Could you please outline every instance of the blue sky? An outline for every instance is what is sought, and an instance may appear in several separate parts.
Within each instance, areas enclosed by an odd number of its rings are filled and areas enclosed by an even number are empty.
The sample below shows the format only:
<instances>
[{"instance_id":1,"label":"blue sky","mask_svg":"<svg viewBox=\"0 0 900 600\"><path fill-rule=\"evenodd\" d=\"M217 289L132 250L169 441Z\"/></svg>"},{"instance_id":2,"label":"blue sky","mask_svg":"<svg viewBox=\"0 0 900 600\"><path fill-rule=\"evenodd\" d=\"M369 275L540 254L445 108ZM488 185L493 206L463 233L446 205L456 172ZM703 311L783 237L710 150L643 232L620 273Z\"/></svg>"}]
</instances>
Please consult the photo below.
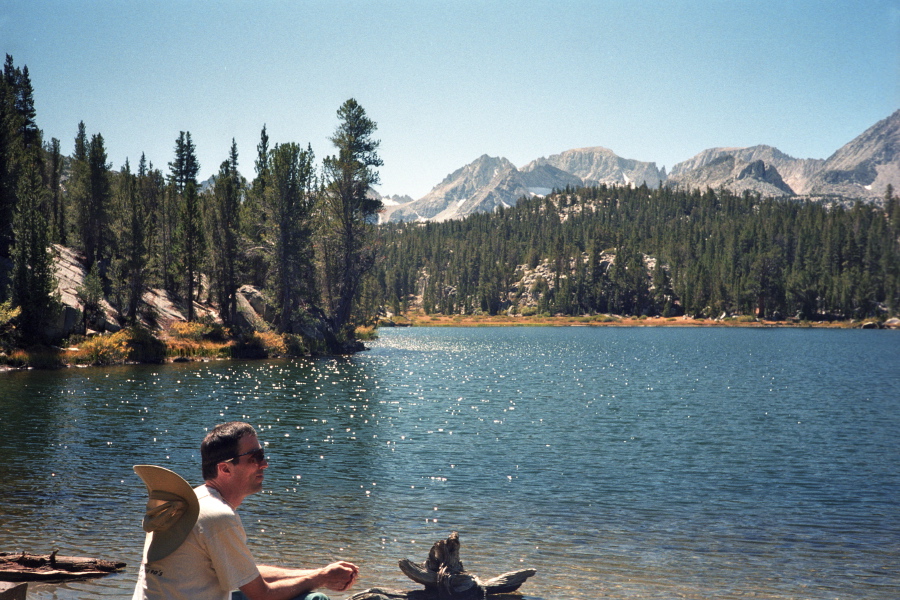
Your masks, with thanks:
<instances>
[{"instance_id":1,"label":"blue sky","mask_svg":"<svg viewBox=\"0 0 900 600\"><path fill-rule=\"evenodd\" d=\"M192 132L204 179L216 172L235 138L243 174L251 179L261 127L266 124L271 142L310 144L319 159L334 151L328 139L337 124L336 111L346 99L354 96L378 125L382 159L380 193L422 196L451 172L484 154L506 157L516 165L573 148L604 145L623 157L671 166L709 147L769 144L797 158L825 158L873 124L900 109L900 0L814 1L514 1L257 1L0 0L0 49L30 69L39 124L46 139L60 138L64 153L71 153L78 122L84 120L88 134L103 133L112 166L118 170L128 157L134 166L142 154L166 172L180 130Z\"/></svg>"}]
</instances>

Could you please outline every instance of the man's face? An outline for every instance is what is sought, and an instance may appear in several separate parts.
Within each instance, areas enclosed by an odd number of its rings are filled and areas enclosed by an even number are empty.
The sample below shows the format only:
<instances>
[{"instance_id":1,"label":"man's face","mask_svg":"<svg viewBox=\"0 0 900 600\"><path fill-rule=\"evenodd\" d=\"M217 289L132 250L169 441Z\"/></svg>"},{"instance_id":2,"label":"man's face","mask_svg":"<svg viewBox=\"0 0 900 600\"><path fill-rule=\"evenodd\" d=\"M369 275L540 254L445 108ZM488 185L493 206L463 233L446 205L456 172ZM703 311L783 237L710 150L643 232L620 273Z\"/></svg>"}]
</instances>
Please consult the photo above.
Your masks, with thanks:
<instances>
[{"instance_id":1,"label":"man's face","mask_svg":"<svg viewBox=\"0 0 900 600\"><path fill-rule=\"evenodd\" d=\"M244 496L261 491L264 477L264 471L269 465L265 458L258 462L252 451L262 449L256 435L248 435L240 438L238 449L239 458L232 462L233 474L233 482L235 487Z\"/></svg>"}]
</instances>

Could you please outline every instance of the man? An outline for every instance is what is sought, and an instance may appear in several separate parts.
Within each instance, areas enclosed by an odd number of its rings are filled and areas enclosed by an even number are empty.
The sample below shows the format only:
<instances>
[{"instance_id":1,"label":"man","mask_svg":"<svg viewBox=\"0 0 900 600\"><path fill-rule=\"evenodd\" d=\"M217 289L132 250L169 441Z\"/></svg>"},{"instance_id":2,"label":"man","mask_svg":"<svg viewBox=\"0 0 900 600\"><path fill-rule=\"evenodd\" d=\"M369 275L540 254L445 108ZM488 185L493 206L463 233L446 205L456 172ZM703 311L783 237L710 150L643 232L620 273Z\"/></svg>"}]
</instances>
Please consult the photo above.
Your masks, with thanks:
<instances>
[{"instance_id":1,"label":"man","mask_svg":"<svg viewBox=\"0 0 900 600\"><path fill-rule=\"evenodd\" d=\"M356 565L342 561L309 570L256 565L246 543L246 535L236 511L246 497L261 490L268 462L253 427L246 423L232 422L216 426L201 443L202 470L205 483L191 492L188 484L176 474L159 467L136 466L135 470L144 481L151 496L143 527L148 533L144 555L133 600L227 600L236 588L249 600L328 600L326 595L311 592L319 587L341 592L349 589L357 579L359 571Z\"/></svg>"}]
</instances>

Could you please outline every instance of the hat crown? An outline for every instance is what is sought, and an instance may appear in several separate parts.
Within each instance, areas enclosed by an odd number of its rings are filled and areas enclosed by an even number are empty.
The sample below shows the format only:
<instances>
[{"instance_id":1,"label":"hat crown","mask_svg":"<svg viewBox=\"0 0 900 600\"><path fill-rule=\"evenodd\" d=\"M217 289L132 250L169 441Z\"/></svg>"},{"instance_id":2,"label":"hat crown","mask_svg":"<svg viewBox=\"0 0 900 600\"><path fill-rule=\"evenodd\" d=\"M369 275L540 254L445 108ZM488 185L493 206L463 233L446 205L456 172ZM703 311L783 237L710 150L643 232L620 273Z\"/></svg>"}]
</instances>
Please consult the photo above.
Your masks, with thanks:
<instances>
[{"instance_id":1,"label":"hat crown","mask_svg":"<svg viewBox=\"0 0 900 600\"><path fill-rule=\"evenodd\" d=\"M145 547L145 561L150 562L162 559L174 552L186 539L197 520L199 513L199 502L195 492L187 481L173 471L153 465L136 465L133 470L145 483L149 497L141 526L148 535Z\"/></svg>"}]
</instances>

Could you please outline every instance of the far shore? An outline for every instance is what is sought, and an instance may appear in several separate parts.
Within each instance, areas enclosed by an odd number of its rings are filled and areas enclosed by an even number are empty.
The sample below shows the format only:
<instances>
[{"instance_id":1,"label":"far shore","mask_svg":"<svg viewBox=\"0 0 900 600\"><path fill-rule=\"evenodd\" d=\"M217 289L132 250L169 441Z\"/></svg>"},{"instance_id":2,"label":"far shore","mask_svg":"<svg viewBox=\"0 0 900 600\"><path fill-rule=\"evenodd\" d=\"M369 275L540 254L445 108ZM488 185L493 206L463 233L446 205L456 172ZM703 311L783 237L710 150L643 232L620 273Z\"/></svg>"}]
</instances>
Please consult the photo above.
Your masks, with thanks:
<instances>
[{"instance_id":1,"label":"far shore","mask_svg":"<svg viewBox=\"0 0 900 600\"><path fill-rule=\"evenodd\" d=\"M415 312L381 319L377 328L405 327L671 327L808 328L855 329L900 329L900 319L893 318L884 322L875 320L860 320L841 321L763 320L742 316L713 319L686 317L635 317L612 315L577 316L505 315L446 315ZM89 339L85 344L95 346L94 350L86 353L84 348L49 348L14 351L16 365L4 354L0 363L0 372L16 371L30 368L49 369L147 363L162 363L225 360L236 358L275 358L293 356L313 356L307 353L292 353L275 334L256 334L260 339L260 351L253 353L235 352L235 340L229 339L215 342L207 340L174 340L167 337L164 351L153 360L133 360L123 342L116 342L116 334L106 334ZM377 329L370 327L357 329L358 340L377 339Z\"/></svg>"},{"instance_id":2,"label":"far shore","mask_svg":"<svg viewBox=\"0 0 900 600\"><path fill-rule=\"evenodd\" d=\"M897 328L897 325L886 325L874 320L860 321L856 320L844 321L763 320L743 316L718 319L696 318L686 316L672 317L639 317L608 315L583 316L457 315L426 314L418 312L395 316L380 322L379 327L407 326L422 327L469 327L492 326L569 326L654 327L737 327L760 328L775 327L798 328Z\"/></svg>"}]
</instances>

